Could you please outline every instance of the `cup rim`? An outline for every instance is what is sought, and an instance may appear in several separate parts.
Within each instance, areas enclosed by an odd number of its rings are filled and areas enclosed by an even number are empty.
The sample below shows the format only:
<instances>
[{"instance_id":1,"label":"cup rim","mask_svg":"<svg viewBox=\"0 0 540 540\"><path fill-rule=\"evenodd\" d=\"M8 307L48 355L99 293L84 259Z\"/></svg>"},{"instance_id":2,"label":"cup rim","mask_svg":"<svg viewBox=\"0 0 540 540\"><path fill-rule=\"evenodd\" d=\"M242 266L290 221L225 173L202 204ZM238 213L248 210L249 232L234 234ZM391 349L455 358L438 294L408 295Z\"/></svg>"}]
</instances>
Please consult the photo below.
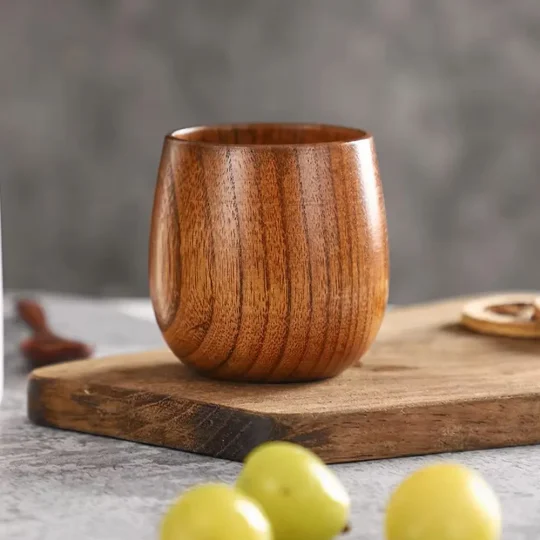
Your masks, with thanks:
<instances>
[{"instance_id":1,"label":"cup rim","mask_svg":"<svg viewBox=\"0 0 540 540\"><path fill-rule=\"evenodd\" d=\"M301 148L355 145L360 142L372 139L372 135L368 131L357 128L334 124L320 123L280 122L246 122L244 123L230 123L199 125L177 129L167 134L165 139L174 143L201 146L223 148ZM349 134L341 139L317 142L279 143L231 143L194 140L179 137L179 135L185 135L210 129L247 129L255 127L295 129L300 130L317 129L340 130Z\"/></svg>"}]
</instances>

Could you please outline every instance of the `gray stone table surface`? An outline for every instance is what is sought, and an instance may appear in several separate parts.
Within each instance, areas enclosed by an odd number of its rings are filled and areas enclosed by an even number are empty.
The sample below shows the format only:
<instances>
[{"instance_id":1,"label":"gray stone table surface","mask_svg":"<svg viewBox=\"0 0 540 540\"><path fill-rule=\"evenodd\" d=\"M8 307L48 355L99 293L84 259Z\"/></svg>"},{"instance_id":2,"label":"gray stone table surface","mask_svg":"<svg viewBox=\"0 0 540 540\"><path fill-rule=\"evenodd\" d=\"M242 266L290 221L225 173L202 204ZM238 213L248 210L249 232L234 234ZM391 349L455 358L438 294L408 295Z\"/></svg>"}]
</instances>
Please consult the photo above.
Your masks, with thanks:
<instances>
[{"instance_id":1,"label":"gray stone table surface","mask_svg":"<svg viewBox=\"0 0 540 540\"><path fill-rule=\"evenodd\" d=\"M25 330L11 317L9 303L6 312L6 381L4 399L0 409L0 539L37 540L132 540L155 539L160 518L169 503L185 488L197 482L214 481L233 482L240 465L226 461L155 447L34 426L27 421L25 409L25 378L24 364L17 351L17 345ZM381 539L385 501L394 486L409 472L429 462L441 460L454 460L478 469L495 488L502 502L504 521L504 538L513 540L536 539L540 533L540 447L522 447L509 449L346 464L333 466L353 497L351 539ZM133 318L114 309L114 305L82 299L47 296L43 299L55 327L67 333L95 343L100 354L162 346L162 341L154 323Z\"/></svg>"}]
</instances>

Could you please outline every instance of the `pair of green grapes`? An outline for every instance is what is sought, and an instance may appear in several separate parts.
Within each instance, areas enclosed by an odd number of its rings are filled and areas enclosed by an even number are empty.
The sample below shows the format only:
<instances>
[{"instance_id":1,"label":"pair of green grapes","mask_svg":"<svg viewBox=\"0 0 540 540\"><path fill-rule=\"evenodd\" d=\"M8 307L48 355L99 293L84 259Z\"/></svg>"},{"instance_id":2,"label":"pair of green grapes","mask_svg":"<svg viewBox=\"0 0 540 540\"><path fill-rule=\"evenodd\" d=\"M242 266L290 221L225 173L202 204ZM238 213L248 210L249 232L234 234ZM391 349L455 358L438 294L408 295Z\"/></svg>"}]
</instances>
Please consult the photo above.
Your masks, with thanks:
<instances>
[{"instance_id":1,"label":"pair of green grapes","mask_svg":"<svg viewBox=\"0 0 540 540\"><path fill-rule=\"evenodd\" d=\"M205 484L192 488L173 504L164 517L161 528L161 540L330 540L348 529L350 502L347 492L335 474L312 452L300 446L284 442L264 443L249 454L234 487L223 484ZM499 540L501 524L498 500L488 484L476 473L460 465L444 463L426 467L417 471L403 481L393 493L387 506L385 526L387 540Z\"/></svg>"}]
</instances>

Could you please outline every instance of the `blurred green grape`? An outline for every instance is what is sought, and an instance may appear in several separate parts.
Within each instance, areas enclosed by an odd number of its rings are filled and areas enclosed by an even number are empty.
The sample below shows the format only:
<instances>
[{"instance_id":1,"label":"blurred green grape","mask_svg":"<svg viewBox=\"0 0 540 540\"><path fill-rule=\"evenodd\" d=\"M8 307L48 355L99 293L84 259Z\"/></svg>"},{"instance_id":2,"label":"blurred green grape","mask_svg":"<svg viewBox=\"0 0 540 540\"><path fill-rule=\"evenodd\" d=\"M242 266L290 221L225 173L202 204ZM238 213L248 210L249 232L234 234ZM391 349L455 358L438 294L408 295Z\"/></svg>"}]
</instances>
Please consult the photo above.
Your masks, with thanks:
<instances>
[{"instance_id":1,"label":"blurred green grape","mask_svg":"<svg viewBox=\"0 0 540 540\"><path fill-rule=\"evenodd\" d=\"M385 526L387 540L496 540L500 538L501 526L500 509L498 499L490 487L478 473L458 464L443 463L426 467L415 472L403 481L392 494L387 507Z\"/></svg>"},{"instance_id":2,"label":"blurred green grape","mask_svg":"<svg viewBox=\"0 0 540 540\"><path fill-rule=\"evenodd\" d=\"M349 496L337 477L314 453L300 446L284 442L273 442L263 444L254 450L246 459L244 467L237 481L237 487L259 503L271 522L275 540L329 540L341 532L347 524L350 504Z\"/></svg>"},{"instance_id":3,"label":"blurred green grape","mask_svg":"<svg viewBox=\"0 0 540 540\"><path fill-rule=\"evenodd\" d=\"M271 525L259 506L247 496L234 488L223 484L205 484L193 488L187 492L170 507L162 522L160 540L272 540Z\"/></svg>"}]
</instances>

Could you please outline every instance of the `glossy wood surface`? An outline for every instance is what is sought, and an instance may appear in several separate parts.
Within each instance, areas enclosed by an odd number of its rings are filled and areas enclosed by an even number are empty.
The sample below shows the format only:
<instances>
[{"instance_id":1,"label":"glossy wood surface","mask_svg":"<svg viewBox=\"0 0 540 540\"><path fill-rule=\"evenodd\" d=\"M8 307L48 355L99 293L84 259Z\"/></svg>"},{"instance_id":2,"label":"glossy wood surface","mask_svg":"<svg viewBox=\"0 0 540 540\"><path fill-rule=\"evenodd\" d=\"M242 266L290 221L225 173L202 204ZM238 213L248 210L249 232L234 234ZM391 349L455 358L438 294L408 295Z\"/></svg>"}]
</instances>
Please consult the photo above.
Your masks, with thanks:
<instances>
[{"instance_id":1,"label":"glossy wood surface","mask_svg":"<svg viewBox=\"0 0 540 540\"><path fill-rule=\"evenodd\" d=\"M180 360L202 373L215 378L254 381L302 381L334 377L365 354L379 330L388 296L388 253L385 211L373 139L363 131L327 126L257 124L179 130L165 139L158 175L152 221L150 248L150 292L158 322L167 344Z\"/></svg>"},{"instance_id":2,"label":"glossy wood surface","mask_svg":"<svg viewBox=\"0 0 540 540\"><path fill-rule=\"evenodd\" d=\"M164 446L241 461L251 449L264 441L279 439L299 443L313 450L327 462L337 462L536 443L540 443L540 341L488 336L466 330L459 324L464 298L440 303L396 309L388 313L375 344L365 356L362 367L352 367L339 376L322 382L278 385L226 383L199 376L188 369L168 351L154 351L94 360L81 361L39 369L31 375L28 401L30 418L36 423Z\"/></svg>"}]
</instances>

